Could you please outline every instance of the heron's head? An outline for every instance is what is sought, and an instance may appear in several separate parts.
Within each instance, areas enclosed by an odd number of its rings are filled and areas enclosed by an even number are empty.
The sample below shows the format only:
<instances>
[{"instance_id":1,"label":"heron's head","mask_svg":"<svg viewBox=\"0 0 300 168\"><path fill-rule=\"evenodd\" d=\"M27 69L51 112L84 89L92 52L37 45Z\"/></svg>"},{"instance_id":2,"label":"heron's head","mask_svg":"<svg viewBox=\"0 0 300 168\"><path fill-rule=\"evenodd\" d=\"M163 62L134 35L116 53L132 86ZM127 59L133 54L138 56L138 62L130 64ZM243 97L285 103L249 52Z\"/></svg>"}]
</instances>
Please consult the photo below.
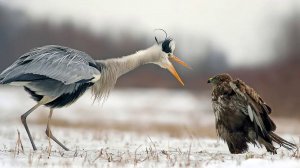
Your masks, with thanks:
<instances>
[{"instance_id":1,"label":"heron's head","mask_svg":"<svg viewBox=\"0 0 300 168\"><path fill-rule=\"evenodd\" d=\"M214 85L219 85L225 82L229 82L232 81L232 77L228 74L224 73L225 74L220 74L213 77L209 78L208 83L210 83Z\"/></svg>"},{"instance_id":2,"label":"heron's head","mask_svg":"<svg viewBox=\"0 0 300 168\"><path fill-rule=\"evenodd\" d=\"M184 84L177 72L172 63L172 62L176 62L180 64L185 67L190 69L190 67L184 62L174 55L173 53L175 49L175 42L174 40L170 38L166 38L165 40L159 43L158 41L158 44L161 50L157 60L154 63L158 65L162 68L167 69L183 86Z\"/></svg>"}]
</instances>

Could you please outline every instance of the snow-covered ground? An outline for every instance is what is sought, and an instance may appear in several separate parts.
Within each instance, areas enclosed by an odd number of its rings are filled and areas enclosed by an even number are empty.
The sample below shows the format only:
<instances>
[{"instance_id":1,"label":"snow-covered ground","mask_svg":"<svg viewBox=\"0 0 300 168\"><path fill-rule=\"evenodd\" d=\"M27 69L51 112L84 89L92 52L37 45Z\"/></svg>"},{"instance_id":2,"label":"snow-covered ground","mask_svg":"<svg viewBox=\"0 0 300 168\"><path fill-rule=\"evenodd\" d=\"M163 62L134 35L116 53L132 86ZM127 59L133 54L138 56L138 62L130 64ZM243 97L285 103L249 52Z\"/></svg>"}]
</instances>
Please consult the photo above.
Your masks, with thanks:
<instances>
[{"instance_id":1,"label":"snow-covered ground","mask_svg":"<svg viewBox=\"0 0 300 168\"><path fill-rule=\"evenodd\" d=\"M72 151L65 152L51 141L52 147L49 157L49 144L41 126L35 126L31 127L36 144L38 147L38 152L33 152L29 141L25 133L21 133L21 137L24 148L24 153L20 148L20 151L16 150L17 132L15 127L11 127L1 126L0 135L1 135L0 158L0 167L90 167L164 167L252 167L276 167L281 168L296 167L300 167L300 156L293 156L293 152L289 152L283 149L278 150L278 155L272 155L268 153L263 149L258 149L251 146L249 153L238 155L230 155L224 143L215 139L199 138L174 138L163 134L149 135L143 135L132 132L104 131L99 131L80 129L53 128L56 136L60 138ZM284 137L291 140L289 135ZM22 127L19 123L18 127Z\"/></svg>"},{"instance_id":2,"label":"snow-covered ground","mask_svg":"<svg viewBox=\"0 0 300 168\"><path fill-rule=\"evenodd\" d=\"M277 155L272 155L266 152L264 148L255 148L251 145L249 153L238 155L230 155L226 145L215 137L214 120L208 94L201 95L186 91L155 89L136 89L114 90L105 103L94 102L90 94L85 94L78 102L67 108L59 109L54 111L52 133L72 150L65 152L51 140L51 148L44 132L49 109L41 108L29 116L28 123L38 149L39 150L33 153L28 137L19 119L20 115L30 108L35 104L25 92L18 88L1 87L0 94L0 167L273 167L300 167L300 157L298 153L294 153L280 148ZM275 120L278 126L278 133L288 140L299 143L299 124L297 120L276 119ZM25 151L17 148L17 130L19 130L22 143Z\"/></svg>"}]
</instances>

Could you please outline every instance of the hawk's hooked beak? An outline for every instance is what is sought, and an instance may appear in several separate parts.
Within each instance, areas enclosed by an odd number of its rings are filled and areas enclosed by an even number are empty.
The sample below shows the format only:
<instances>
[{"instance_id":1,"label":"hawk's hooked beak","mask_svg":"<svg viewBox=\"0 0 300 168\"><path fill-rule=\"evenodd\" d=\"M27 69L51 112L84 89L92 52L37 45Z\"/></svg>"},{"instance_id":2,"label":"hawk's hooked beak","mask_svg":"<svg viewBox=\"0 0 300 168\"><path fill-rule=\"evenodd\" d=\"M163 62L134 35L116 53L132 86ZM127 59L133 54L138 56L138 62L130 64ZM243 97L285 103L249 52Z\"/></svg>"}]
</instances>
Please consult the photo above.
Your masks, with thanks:
<instances>
[{"instance_id":1,"label":"hawk's hooked beak","mask_svg":"<svg viewBox=\"0 0 300 168\"><path fill-rule=\"evenodd\" d=\"M184 84L177 72L175 68L174 67L171 62L170 63L167 67L167 68L172 75L182 84L183 87L184 85ZM172 61L174 61L189 69L191 69L185 62L181 60L177 57L173 55L171 55L170 57L169 55L169 60Z\"/></svg>"},{"instance_id":2,"label":"hawk's hooked beak","mask_svg":"<svg viewBox=\"0 0 300 168\"><path fill-rule=\"evenodd\" d=\"M211 83L213 79L214 78L209 78L207 82L207 83Z\"/></svg>"},{"instance_id":3,"label":"hawk's hooked beak","mask_svg":"<svg viewBox=\"0 0 300 168\"><path fill-rule=\"evenodd\" d=\"M211 78L209 78L207 82L207 83L211 83Z\"/></svg>"}]
</instances>

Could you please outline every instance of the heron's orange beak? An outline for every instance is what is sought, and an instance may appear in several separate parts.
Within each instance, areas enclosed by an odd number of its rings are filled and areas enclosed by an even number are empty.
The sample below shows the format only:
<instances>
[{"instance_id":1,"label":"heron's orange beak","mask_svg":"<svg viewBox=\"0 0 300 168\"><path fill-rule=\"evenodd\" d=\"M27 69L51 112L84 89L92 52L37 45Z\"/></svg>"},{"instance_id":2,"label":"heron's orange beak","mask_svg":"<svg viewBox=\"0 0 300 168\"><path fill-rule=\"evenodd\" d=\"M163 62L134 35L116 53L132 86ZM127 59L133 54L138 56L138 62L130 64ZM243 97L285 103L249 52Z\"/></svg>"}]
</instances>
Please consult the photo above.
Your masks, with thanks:
<instances>
[{"instance_id":1,"label":"heron's orange beak","mask_svg":"<svg viewBox=\"0 0 300 168\"><path fill-rule=\"evenodd\" d=\"M182 84L183 87L184 85L184 84L182 80L178 74L176 70L172 64L170 63L167 67L168 71ZM170 62L171 61L174 61L189 69L192 69L187 65L189 64L187 64L181 60L177 57L173 55L169 57Z\"/></svg>"},{"instance_id":2,"label":"heron's orange beak","mask_svg":"<svg viewBox=\"0 0 300 168\"><path fill-rule=\"evenodd\" d=\"M189 69L192 69L188 64L181 60L177 57L174 55L170 56L169 59L170 61L174 61Z\"/></svg>"}]
</instances>

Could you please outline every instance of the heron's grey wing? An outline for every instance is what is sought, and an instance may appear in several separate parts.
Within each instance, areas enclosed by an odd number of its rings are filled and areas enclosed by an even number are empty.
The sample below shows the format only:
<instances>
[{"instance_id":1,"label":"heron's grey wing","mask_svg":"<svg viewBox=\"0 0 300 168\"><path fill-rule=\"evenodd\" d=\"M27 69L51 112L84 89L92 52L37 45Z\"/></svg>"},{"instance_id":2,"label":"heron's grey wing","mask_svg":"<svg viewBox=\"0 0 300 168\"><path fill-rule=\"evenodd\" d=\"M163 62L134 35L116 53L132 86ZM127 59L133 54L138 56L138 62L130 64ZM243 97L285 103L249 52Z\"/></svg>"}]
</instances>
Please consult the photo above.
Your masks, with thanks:
<instances>
[{"instance_id":1,"label":"heron's grey wing","mask_svg":"<svg viewBox=\"0 0 300 168\"><path fill-rule=\"evenodd\" d=\"M101 67L98 67L96 63L90 56L83 52L73 49L67 47L52 45L50 46L46 46L34 49L31 51L21 56L17 61L4 71L0 74L0 80L2 77L2 83L8 83L16 81L28 81L39 80L45 78L50 78L61 82L66 85L74 83L78 83L93 80L95 77L100 76Z\"/></svg>"}]
</instances>

